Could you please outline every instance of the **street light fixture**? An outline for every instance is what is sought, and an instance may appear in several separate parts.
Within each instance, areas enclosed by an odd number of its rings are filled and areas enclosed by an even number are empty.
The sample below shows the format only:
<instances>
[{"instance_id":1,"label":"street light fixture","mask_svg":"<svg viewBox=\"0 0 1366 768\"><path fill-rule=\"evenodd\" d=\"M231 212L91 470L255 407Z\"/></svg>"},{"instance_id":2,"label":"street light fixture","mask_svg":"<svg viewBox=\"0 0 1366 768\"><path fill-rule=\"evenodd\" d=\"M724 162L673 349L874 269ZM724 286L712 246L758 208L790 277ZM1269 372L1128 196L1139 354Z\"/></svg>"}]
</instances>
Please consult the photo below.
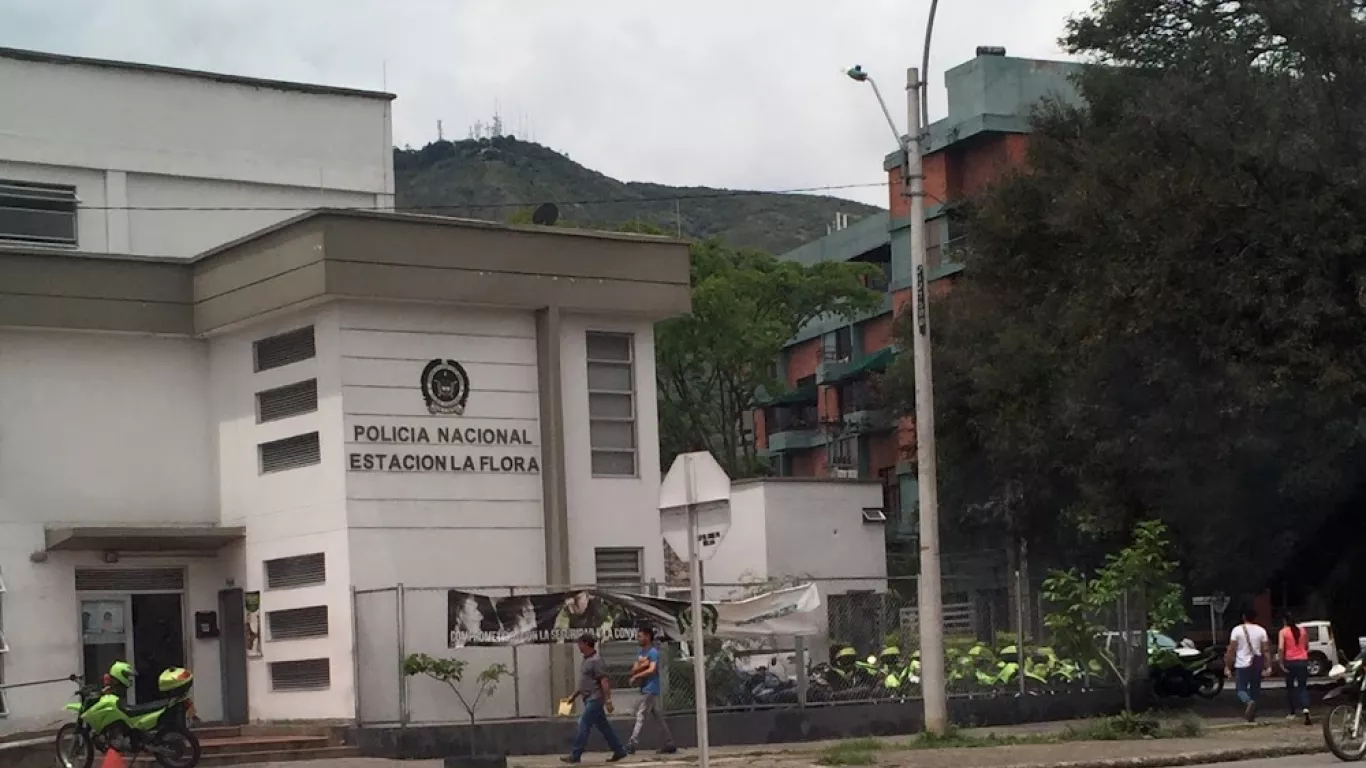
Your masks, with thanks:
<instances>
[{"instance_id":1,"label":"street light fixture","mask_svg":"<svg viewBox=\"0 0 1366 768\"><path fill-rule=\"evenodd\" d=\"M924 127L921 120L923 84L915 67L907 70L907 102L908 134L902 136L874 80L860 65L845 72L851 79L871 86L887 121L897 139L902 156L903 192L909 203L912 275L914 283L912 309L914 317L913 346L916 416L917 469L919 496L919 559L920 563L918 620L920 637L921 677L926 732L943 735L948 727L943 636L941 569L940 557L930 325L927 299L925 263L924 183L922 149Z\"/></svg>"}]
</instances>

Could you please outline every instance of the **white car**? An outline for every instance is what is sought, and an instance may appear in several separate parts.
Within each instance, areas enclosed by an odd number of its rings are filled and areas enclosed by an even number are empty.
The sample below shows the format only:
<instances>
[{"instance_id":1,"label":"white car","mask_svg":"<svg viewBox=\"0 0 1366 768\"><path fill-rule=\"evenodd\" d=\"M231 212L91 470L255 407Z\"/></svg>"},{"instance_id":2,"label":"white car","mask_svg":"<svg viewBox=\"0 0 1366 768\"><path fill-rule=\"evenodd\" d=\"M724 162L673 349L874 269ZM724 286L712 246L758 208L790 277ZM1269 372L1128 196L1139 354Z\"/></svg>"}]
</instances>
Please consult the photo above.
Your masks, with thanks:
<instances>
[{"instance_id":1,"label":"white car","mask_svg":"<svg viewBox=\"0 0 1366 768\"><path fill-rule=\"evenodd\" d=\"M1308 669L1310 677L1321 677L1327 675L1335 664L1344 658L1337 648L1331 624L1327 621L1306 621L1298 624L1308 635L1309 660Z\"/></svg>"}]
</instances>

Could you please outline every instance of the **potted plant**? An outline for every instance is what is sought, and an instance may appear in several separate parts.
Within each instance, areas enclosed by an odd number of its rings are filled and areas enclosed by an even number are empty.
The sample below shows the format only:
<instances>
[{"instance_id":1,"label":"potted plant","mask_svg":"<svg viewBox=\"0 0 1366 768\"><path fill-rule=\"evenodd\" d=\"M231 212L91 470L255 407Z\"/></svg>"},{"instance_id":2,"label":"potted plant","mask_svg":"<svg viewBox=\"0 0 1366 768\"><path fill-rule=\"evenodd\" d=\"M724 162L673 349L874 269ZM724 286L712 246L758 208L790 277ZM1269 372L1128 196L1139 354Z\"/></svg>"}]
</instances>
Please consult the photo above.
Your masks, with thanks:
<instances>
[{"instance_id":1,"label":"potted plant","mask_svg":"<svg viewBox=\"0 0 1366 768\"><path fill-rule=\"evenodd\" d=\"M421 675L445 684L451 689L466 712L470 721L469 750L468 756L449 756L445 758L445 768L507 768L506 754L478 754L476 747L477 726L476 713L480 705L492 697L502 679L512 674L507 666L501 663L491 664L474 679L478 687L475 695L469 699L460 687L469 662L463 660L433 657L426 654L411 654L404 660L404 674L409 677Z\"/></svg>"}]
</instances>

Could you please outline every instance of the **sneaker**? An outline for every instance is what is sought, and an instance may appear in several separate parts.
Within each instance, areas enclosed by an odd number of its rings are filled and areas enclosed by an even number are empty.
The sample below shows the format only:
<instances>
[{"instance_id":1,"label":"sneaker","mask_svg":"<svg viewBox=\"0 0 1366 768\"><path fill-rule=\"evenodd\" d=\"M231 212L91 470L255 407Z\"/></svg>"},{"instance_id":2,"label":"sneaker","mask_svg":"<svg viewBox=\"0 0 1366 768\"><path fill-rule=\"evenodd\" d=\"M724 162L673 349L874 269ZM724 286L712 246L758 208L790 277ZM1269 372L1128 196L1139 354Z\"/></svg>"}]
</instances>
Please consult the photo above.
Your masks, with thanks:
<instances>
[{"instance_id":1,"label":"sneaker","mask_svg":"<svg viewBox=\"0 0 1366 768\"><path fill-rule=\"evenodd\" d=\"M612 763L618 762L626 758L629 754L625 751L617 753L608 758L607 762Z\"/></svg>"},{"instance_id":2,"label":"sneaker","mask_svg":"<svg viewBox=\"0 0 1366 768\"><path fill-rule=\"evenodd\" d=\"M1301 716L1294 713L1291 713L1286 716L1286 720L1290 721L1296 719Z\"/></svg>"},{"instance_id":3,"label":"sneaker","mask_svg":"<svg viewBox=\"0 0 1366 768\"><path fill-rule=\"evenodd\" d=\"M1255 701L1249 701L1245 707L1245 719L1251 723L1256 721L1256 717L1257 705Z\"/></svg>"},{"instance_id":4,"label":"sneaker","mask_svg":"<svg viewBox=\"0 0 1366 768\"><path fill-rule=\"evenodd\" d=\"M662 755L670 755L678 753L678 747L671 745L662 748L657 751L657 754Z\"/></svg>"},{"instance_id":5,"label":"sneaker","mask_svg":"<svg viewBox=\"0 0 1366 768\"><path fill-rule=\"evenodd\" d=\"M628 743L625 747L625 752L630 755L634 755L637 750L637 745L634 743Z\"/></svg>"},{"instance_id":6,"label":"sneaker","mask_svg":"<svg viewBox=\"0 0 1366 768\"><path fill-rule=\"evenodd\" d=\"M1313 724L1310 711L1307 707L1303 712L1304 725L1310 726Z\"/></svg>"},{"instance_id":7,"label":"sneaker","mask_svg":"<svg viewBox=\"0 0 1366 768\"><path fill-rule=\"evenodd\" d=\"M560 756L560 762L567 764L576 764L580 763L580 759L570 756Z\"/></svg>"}]
</instances>

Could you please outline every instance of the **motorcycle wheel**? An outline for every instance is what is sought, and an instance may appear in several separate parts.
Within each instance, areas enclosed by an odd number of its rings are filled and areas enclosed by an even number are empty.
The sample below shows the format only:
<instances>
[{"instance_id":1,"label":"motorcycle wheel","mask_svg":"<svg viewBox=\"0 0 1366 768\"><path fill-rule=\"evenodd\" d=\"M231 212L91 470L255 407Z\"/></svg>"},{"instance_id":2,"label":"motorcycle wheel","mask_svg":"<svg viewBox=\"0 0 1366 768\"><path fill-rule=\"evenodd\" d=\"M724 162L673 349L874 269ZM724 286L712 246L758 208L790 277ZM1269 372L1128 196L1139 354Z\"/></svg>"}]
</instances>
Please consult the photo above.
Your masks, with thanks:
<instances>
[{"instance_id":1,"label":"motorcycle wheel","mask_svg":"<svg viewBox=\"0 0 1366 768\"><path fill-rule=\"evenodd\" d=\"M189 730L171 729L159 732L148 745L149 750L153 753L157 762L164 768L195 768L201 757L201 746L196 737Z\"/></svg>"},{"instance_id":2,"label":"motorcycle wheel","mask_svg":"<svg viewBox=\"0 0 1366 768\"><path fill-rule=\"evenodd\" d=\"M1225 683L1223 676L1211 674L1208 674L1197 678L1199 686L1196 691L1197 695L1204 699L1211 700L1217 697L1223 690Z\"/></svg>"},{"instance_id":3,"label":"motorcycle wheel","mask_svg":"<svg viewBox=\"0 0 1366 768\"><path fill-rule=\"evenodd\" d=\"M58 763L63 768L89 768L93 764L94 754L93 744L85 731L75 723L67 723L58 730L55 740Z\"/></svg>"},{"instance_id":4,"label":"motorcycle wheel","mask_svg":"<svg viewBox=\"0 0 1366 768\"><path fill-rule=\"evenodd\" d=\"M1340 760L1348 762L1360 761L1366 757L1366 714L1360 713L1360 704L1344 704L1333 708L1323 722L1323 733L1326 744L1331 752Z\"/></svg>"}]
</instances>

